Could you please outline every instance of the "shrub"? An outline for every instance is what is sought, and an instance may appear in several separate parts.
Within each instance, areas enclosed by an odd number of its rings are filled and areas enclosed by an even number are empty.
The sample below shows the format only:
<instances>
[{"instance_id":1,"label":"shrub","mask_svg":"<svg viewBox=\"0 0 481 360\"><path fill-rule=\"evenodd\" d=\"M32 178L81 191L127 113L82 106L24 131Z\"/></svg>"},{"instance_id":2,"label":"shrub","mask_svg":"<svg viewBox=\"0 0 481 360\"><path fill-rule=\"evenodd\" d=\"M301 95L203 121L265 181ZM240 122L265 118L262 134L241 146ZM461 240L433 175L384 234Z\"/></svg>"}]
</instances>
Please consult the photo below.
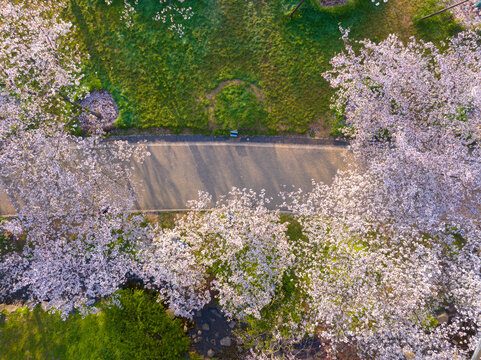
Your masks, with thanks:
<instances>
[{"instance_id":1,"label":"shrub","mask_svg":"<svg viewBox=\"0 0 481 360\"><path fill-rule=\"evenodd\" d=\"M157 302L155 295L138 290L121 290L118 299L120 306L103 306L106 335L111 348L115 351L115 359L138 360L157 359L183 359L185 353L189 348L189 340L185 335L181 327L180 320L170 318L161 303Z\"/></svg>"}]
</instances>

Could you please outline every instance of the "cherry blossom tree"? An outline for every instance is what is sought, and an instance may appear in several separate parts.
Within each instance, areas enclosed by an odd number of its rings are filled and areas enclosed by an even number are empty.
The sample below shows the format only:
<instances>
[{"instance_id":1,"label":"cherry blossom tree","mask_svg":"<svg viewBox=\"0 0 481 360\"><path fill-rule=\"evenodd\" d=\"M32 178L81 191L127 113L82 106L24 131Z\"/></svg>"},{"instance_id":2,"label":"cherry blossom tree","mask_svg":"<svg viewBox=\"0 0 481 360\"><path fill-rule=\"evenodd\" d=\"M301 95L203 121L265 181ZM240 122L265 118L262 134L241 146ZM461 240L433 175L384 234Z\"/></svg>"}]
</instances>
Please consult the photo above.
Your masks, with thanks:
<instances>
[{"instance_id":1,"label":"cherry blossom tree","mask_svg":"<svg viewBox=\"0 0 481 360\"><path fill-rule=\"evenodd\" d=\"M479 92L481 77L480 63L481 49L479 36L471 32L462 33L447 42L441 51L432 44L414 41L404 45L393 36L378 44L363 40L359 51L355 52L348 39L348 32L343 32L347 50L332 59L333 70L325 75L337 90L334 108L345 120L354 160L348 170L339 172L331 186L317 184L310 193L295 192L287 195L286 204L301 225L304 239L291 247L296 256L293 265L295 286L301 294L296 309L298 321L280 341L295 343L305 334L318 337L334 358L346 344L356 347L360 358L391 359L466 359L480 341L481 311L481 234L480 213L481 157L479 140L481 125Z\"/></svg>"},{"instance_id":2,"label":"cherry blossom tree","mask_svg":"<svg viewBox=\"0 0 481 360\"><path fill-rule=\"evenodd\" d=\"M29 111L54 112L58 116L64 113L66 99L74 99L82 94L82 89L78 86L81 78L81 60L87 57L70 38L72 25L58 17L63 1L20 1L1 0L0 5L0 79L2 96L14 96L17 101L28 102Z\"/></svg>"},{"instance_id":3,"label":"cherry blossom tree","mask_svg":"<svg viewBox=\"0 0 481 360\"><path fill-rule=\"evenodd\" d=\"M465 2L457 1L451 1L443 0L438 3L443 7L454 6L450 11L459 22L464 26L471 29L475 28L479 28L481 24L481 9L477 5L478 1L469 1Z\"/></svg>"},{"instance_id":4,"label":"cherry blossom tree","mask_svg":"<svg viewBox=\"0 0 481 360\"><path fill-rule=\"evenodd\" d=\"M17 119L10 106L0 115L3 131L0 140L0 184L14 204L17 212L16 216L2 222L2 229L24 244L20 253L8 253L2 261L2 287L10 293L26 287L33 302L47 302L47 306L62 310L67 313L74 308L114 292L126 279L127 274L136 272L136 251L149 236L147 230L140 226L141 218L129 215L134 197L131 184L127 181L131 176L127 161L134 160L141 161L145 154L143 149L129 146L123 142L111 143L103 141L97 136L82 138L71 136L67 130L54 123L35 118L40 125L30 128L21 128L18 124L25 124L25 113L21 121Z\"/></svg>"},{"instance_id":5,"label":"cherry blossom tree","mask_svg":"<svg viewBox=\"0 0 481 360\"><path fill-rule=\"evenodd\" d=\"M168 303L169 308L173 310L175 315L191 319L194 311L202 309L211 299L207 278L207 269L197 259L191 246L185 242L177 229L172 230L155 228L151 247L145 247L141 253L142 263L139 275L144 281L146 287L157 290L159 294L159 299Z\"/></svg>"},{"instance_id":6,"label":"cherry blossom tree","mask_svg":"<svg viewBox=\"0 0 481 360\"><path fill-rule=\"evenodd\" d=\"M191 202L192 211L179 218L174 229L162 232L154 241L157 245L157 250L149 255L158 258L154 261L150 260L146 263L157 267L148 269L154 284L166 283L166 278L175 278L185 286L197 289L197 295L181 297L194 299L192 310L200 308L210 300L209 290L215 292L219 304L228 317L239 319L249 316L260 317L260 310L272 301L280 284L284 272L292 261L292 256L285 232L286 225L280 222L278 213L269 211L266 206L269 201L263 193L259 194L249 191L234 188L226 197L220 200L211 209L211 197L205 193L200 193L199 200ZM170 304L180 301L166 296L161 292L161 299L169 299ZM213 278L208 283L206 276L209 272ZM188 313L179 306L179 312ZM182 284L175 287L180 290ZM183 293L184 289L176 292Z\"/></svg>"},{"instance_id":7,"label":"cherry blossom tree","mask_svg":"<svg viewBox=\"0 0 481 360\"><path fill-rule=\"evenodd\" d=\"M293 195L293 211L297 214L307 241L300 243L301 260L296 267L297 284L301 288L308 307L301 308L307 313L303 318L308 320L303 324L307 333L319 336L334 354L346 344L355 344L360 354L378 359L390 359L409 358L428 359L465 358L465 349L455 345L452 341L469 341L466 345L473 346L477 340L472 332L479 322L480 308L476 305L479 292L479 275L480 257L473 250L479 241L479 233L461 237L456 229L446 229L431 235L393 219L380 221L375 217L377 208L382 219L383 205L382 183L367 175L349 172L339 174L332 187L319 185L310 193ZM446 319L439 315L447 311ZM372 208L364 207L371 201Z\"/></svg>"},{"instance_id":8,"label":"cherry blossom tree","mask_svg":"<svg viewBox=\"0 0 481 360\"><path fill-rule=\"evenodd\" d=\"M345 119L354 159L351 170L338 173L332 186L317 185L310 194L290 194L290 207L297 215L308 241L301 243L302 263L298 263L296 271L298 283L308 301L306 331L329 341L334 352L341 343L355 343L361 354L378 359L443 359L466 358L479 340L481 305L479 297L481 281L480 234L481 156L479 143L481 99L476 95L481 81L479 36L471 32L462 33L447 42L442 51L430 43L412 41L404 46L394 35L378 44L363 40L359 52L354 51L345 32L346 51L332 59L333 70L325 75L337 91L334 107Z\"/></svg>"},{"instance_id":9,"label":"cherry blossom tree","mask_svg":"<svg viewBox=\"0 0 481 360\"><path fill-rule=\"evenodd\" d=\"M404 46L393 34L378 45L364 40L362 50L356 54L348 41L345 32L346 52L337 56L332 60L333 70L326 75L333 87L337 88L335 109L345 117L347 128L352 136L351 148L357 162L382 180L383 187L388 195L386 207L390 217L401 219L405 223L419 227L428 232L437 231L445 223L468 226L470 221L479 218L481 168L479 138L481 134L481 99L477 91L481 85L481 71L479 67L481 52L478 35L472 32L465 32L449 40L442 51L432 44L413 41Z\"/></svg>"},{"instance_id":10,"label":"cherry blossom tree","mask_svg":"<svg viewBox=\"0 0 481 360\"><path fill-rule=\"evenodd\" d=\"M79 96L83 91L79 87L81 56L69 37L71 25L58 18L57 11L61 3L46 1L38 2L2 1L0 8L0 78L2 85L0 92L0 188L5 191L15 206L16 216L0 222L1 231L22 245L18 251L2 253L0 272L2 296L23 289L27 290L33 304L45 301L48 308L60 309L66 314L73 309L86 305L117 290L126 280L127 276L140 271L137 252L145 246L145 240L150 237L149 229L141 225L141 218L129 214L134 200L129 161L142 161L146 154L142 147L132 147L123 142L105 142L99 132L88 138L71 136L68 124L75 113L66 98Z\"/></svg>"}]
</instances>

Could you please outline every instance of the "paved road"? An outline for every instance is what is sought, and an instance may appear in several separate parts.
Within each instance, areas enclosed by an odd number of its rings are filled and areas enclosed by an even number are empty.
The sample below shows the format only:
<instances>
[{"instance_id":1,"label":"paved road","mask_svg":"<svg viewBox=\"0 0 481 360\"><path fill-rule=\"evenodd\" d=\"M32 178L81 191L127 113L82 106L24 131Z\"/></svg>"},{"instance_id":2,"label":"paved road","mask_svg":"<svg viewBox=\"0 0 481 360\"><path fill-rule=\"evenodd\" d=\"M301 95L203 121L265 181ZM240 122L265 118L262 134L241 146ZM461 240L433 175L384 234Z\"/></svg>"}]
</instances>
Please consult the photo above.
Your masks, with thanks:
<instances>
[{"instance_id":1,"label":"paved road","mask_svg":"<svg viewBox=\"0 0 481 360\"><path fill-rule=\"evenodd\" d=\"M197 198L198 190L208 191L215 199L226 193L234 186L241 188L248 188L258 191L265 189L268 196L273 196L284 188L310 190L312 180L330 183L338 168L344 166L344 156L347 152L346 147L322 144L293 144L271 143L231 142L216 141L212 142L176 142L162 141L147 144L148 151L152 154L142 165L134 163L136 171L136 180L143 182L143 188L138 194L139 202L137 206L141 209L147 211L186 209L186 201ZM0 197L0 213L11 214L12 209L5 197Z\"/></svg>"},{"instance_id":2,"label":"paved road","mask_svg":"<svg viewBox=\"0 0 481 360\"><path fill-rule=\"evenodd\" d=\"M312 188L312 180L330 183L338 168L344 165L343 154L348 153L344 147L285 144L239 143L221 143L169 143L149 144L148 149L152 155L141 165L135 164L137 177L143 181L143 190L139 195L140 208L144 210L175 209L184 209L187 201L196 198L199 190L207 191L216 199L230 190L233 186L252 189L258 191L265 189L268 196L274 196L286 186L290 189L299 189L308 190Z\"/></svg>"}]
</instances>

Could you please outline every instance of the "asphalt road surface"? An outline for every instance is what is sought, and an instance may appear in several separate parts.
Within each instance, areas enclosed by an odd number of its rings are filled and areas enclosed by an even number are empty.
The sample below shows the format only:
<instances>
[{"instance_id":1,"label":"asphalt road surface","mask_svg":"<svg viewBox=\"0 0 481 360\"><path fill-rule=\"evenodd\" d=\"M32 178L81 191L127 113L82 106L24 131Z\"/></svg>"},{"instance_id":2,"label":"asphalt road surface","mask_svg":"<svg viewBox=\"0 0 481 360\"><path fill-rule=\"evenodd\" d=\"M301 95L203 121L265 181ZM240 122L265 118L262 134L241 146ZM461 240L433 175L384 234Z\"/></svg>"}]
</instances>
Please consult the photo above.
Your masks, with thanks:
<instances>
[{"instance_id":1,"label":"asphalt road surface","mask_svg":"<svg viewBox=\"0 0 481 360\"><path fill-rule=\"evenodd\" d=\"M279 203L274 196L282 190L296 190L300 188L306 191L312 189L312 181L331 183L336 171L345 165L344 155L348 152L345 147L317 145L241 143L159 143L148 145L148 150L152 155L141 165L135 164L137 179L142 181L144 187L138 194L139 202L138 207L143 210L185 210L187 201L198 197L198 190L206 191L213 195L214 201L229 192L234 187L252 189L256 191L265 190L267 195L274 198L273 204Z\"/></svg>"},{"instance_id":2,"label":"asphalt road surface","mask_svg":"<svg viewBox=\"0 0 481 360\"><path fill-rule=\"evenodd\" d=\"M146 144L151 156L142 164L134 163L135 173L135 181L143 184L137 194L138 200L137 208L146 211L165 211L184 210L188 200L197 198L199 190L206 191L213 195L214 201L230 191L232 187L252 189L258 191L265 189L267 195L274 198L273 205L282 202L274 196L283 190L296 190L300 188L308 192L312 187L312 181L331 183L336 171L345 165L346 147L330 145L232 142L154 142ZM0 213L5 215L14 213L10 202L5 196L0 194Z\"/></svg>"}]
</instances>

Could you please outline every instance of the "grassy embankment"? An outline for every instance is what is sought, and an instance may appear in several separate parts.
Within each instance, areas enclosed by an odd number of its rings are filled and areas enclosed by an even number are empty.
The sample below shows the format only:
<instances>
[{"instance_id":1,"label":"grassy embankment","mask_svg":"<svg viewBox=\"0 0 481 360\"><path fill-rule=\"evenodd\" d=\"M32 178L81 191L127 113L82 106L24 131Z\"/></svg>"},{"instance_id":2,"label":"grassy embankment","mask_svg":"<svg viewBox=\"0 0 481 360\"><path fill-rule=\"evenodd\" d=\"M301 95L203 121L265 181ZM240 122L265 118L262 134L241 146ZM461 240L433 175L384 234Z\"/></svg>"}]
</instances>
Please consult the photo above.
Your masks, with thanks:
<instances>
[{"instance_id":1,"label":"grassy embankment","mask_svg":"<svg viewBox=\"0 0 481 360\"><path fill-rule=\"evenodd\" d=\"M79 30L79 37L90 54L85 82L91 89L104 88L112 92L121 110L118 128L161 128L176 132L214 133L219 134L237 128L245 133L302 133L314 128L324 135L329 127L329 102L332 92L321 73L329 68L329 59L342 48L338 26L351 27L351 38L356 39L369 38L376 41L382 40L390 33L396 33L405 40L412 36L433 40L443 39L458 30L456 24L445 15L434 17L419 25L413 23L413 19L436 9L434 0L392 0L377 7L368 0L355 0L347 5L318 10L307 0L291 19L287 15L295 4L295 0L282 0L247 2L243 0L190 0L185 3L193 8L195 15L185 23L185 34L183 38L168 30L166 25L151 19L158 9L158 2L140 2L133 28L129 28L120 20L121 0L108 7L104 1L73 0L69 13Z\"/></svg>"}]
</instances>

